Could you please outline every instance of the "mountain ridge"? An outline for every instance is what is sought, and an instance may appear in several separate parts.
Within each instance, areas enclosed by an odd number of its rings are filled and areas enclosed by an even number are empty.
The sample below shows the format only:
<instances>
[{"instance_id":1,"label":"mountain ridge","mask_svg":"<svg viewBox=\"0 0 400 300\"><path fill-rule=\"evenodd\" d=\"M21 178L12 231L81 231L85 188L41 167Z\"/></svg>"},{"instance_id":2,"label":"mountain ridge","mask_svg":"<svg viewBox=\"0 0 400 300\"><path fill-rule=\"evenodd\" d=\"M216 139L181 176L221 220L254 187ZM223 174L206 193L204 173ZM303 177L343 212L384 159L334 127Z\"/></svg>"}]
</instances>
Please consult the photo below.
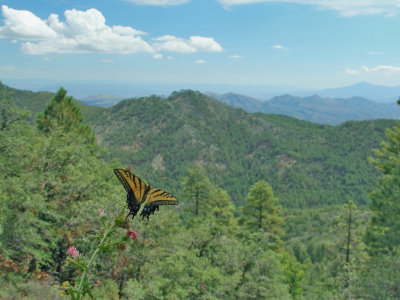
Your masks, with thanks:
<instances>
[{"instance_id":1,"label":"mountain ridge","mask_svg":"<svg viewBox=\"0 0 400 300\"><path fill-rule=\"evenodd\" d=\"M382 120L355 122L351 121L335 127L299 120L288 116L257 113L251 114L240 109L233 108L195 91L179 91L166 98L153 96L126 100L104 111L92 124L101 145L109 149L113 157L118 158L127 165L134 165L136 170L151 181L161 180L179 195L179 184L174 180L185 175L184 170L196 164L202 165L207 171L210 178L220 186L227 190L236 204L243 204L248 187L260 179L265 179L270 183L283 205L293 207L312 207L327 204L338 204L349 195L358 203L367 204L367 191L376 174L372 166L368 163L367 158L384 138L385 129L396 123L390 120Z\"/></svg>"},{"instance_id":2,"label":"mountain ridge","mask_svg":"<svg viewBox=\"0 0 400 300\"><path fill-rule=\"evenodd\" d=\"M346 203L349 197L359 204L368 204L367 191L378 174L368 162L367 157L372 155L371 149L378 148L381 141L385 139L385 129L397 123L393 120L349 121L337 126L318 124L283 115L256 113L249 113L241 109L237 109L195 91L184 90L172 93L168 98L156 96L127 99L109 108L82 105L85 118L95 131L98 144L108 149L110 159L117 158L123 166L132 166L136 174L146 179L148 183L162 187L169 186L168 190L179 197L180 193L180 184L188 169L198 164L205 168L210 179L228 192L237 205L243 205L249 187L262 178L270 183L281 204L286 207L297 208L307 208ZM11 97L25 95L18 103L26 108L46 105L38 95L16 91Z\"/></svg>"},{"instance_id":3,"label":"mountain ridge","mask_svg":"<svg viewBox=\"0 0 400 300\"><path fill-rule=\"evenodd\" d=\"M267 101L261 101L254 98L233 93L228 93L220 95L209 94L216 99L237 108L241 108L249 112L257 112L282 114L322 124L337 125L343 122L353 120L365 120L382 118L393 119L400 119L400 107L394 103L380 103L361 97L354 97L346 99L338 98L323 98L318 95L314 95L305 97L294 96L287 94L274 97Z\"/></svg>"},{"instance_id":4,"label":"mountain ridge","mask_svg":"<svg viewBox=\"0 0 400 300\"><path fill-rule=\"evenodd\" d=\"M330 88L308 92L307 91L295 93L296 95L301 96L307 96L307 94L313 93L317 94L322 97L339 98L351 98L356 96L366 98L374 101L380 103L386 103L390 102L394 103L398 99L400 95L400 86L391 86L377 85L373 84L363 81L355 84L342 87L334 88Z\"/></svg>"}]
</instances>

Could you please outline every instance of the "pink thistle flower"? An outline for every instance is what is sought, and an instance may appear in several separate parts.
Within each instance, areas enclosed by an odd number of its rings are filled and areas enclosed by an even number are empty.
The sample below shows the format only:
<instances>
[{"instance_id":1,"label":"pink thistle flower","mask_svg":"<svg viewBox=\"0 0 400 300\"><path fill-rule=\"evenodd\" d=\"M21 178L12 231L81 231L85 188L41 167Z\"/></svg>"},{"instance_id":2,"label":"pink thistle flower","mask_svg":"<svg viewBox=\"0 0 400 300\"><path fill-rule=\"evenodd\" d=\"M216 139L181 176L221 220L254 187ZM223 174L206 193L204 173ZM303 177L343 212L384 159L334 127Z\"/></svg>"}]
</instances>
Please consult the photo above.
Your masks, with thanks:
<instances>
[{"instance_id":1,"label":"pink thistle flower","mask_svg":"<svg viewBox=\"0 0 400 300\"><path fill-rule=\"evenodd\" d=\"M75 257L79 256L79 251L73 246L69 246L67 249L68 254L73 258L77 258Z\"/></svg>"},{"instance_id":2,"label":"pink thistle flower","mask_svg":"<svg viewBox=\"0 0 400 300\"><path fill-rule=\"evenodd\" d=\"M133 240L135 240L137 237L137 232L132 230L127 230L126 234Z\"/></svg>"},{"instance_id":3,"label":"pink thistle flower","mask_svg":"<svg viewBox=\"0 0 400 300\"><path fill-rule=\"evenodd\" d=\"M98 209L98 213L100 216L104 216L105 214L103 210L102 209Z\"/></svg>"},{"instance_id":4,"label":"pink thistle flower","mask_svg":"<svg viewBox=\"0 0 400 300\"><path fill-rule=\"evenodd\" d=\"M126 171L131 172L132 172L132 168L131 167L127 167L126 170Z\"/></svg>"}]
</instances>

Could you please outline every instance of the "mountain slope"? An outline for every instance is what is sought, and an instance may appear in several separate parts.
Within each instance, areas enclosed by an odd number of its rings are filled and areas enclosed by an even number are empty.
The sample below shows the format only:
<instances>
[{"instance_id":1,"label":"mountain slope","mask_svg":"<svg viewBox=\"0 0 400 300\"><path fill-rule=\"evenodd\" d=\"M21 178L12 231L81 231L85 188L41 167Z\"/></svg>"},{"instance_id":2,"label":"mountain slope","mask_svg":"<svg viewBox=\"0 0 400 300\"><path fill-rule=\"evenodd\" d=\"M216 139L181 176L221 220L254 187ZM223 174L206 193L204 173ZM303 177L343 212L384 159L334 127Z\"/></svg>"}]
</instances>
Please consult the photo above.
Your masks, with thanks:
<instances>
[{"instance_id":1,"label":"mountain slope","mask_svg":"<svg viewBox=\"0 0 400 300\"><path fill-rule=\"evenodd\" d=\"M35 122L37 113L43 111L48 103L54 95L54 93L48 92L35 92L23 90L12 88L4 84L0 80L0 97L8 97L12 98L18 107L24 109L30 110L32 113L32 122ZM89 121L96 117L103 109L102 107L90 106L81 102L77 101L77 103L80 107L86 121Z\"/></svg>"},{"instance_id":2,"label":"mountain slope","mask_svg":"<svg viewBox=\"0 0 400 300\"><path fill-rule=\"evenodd\" d=\"M205 167L212 181L228 191L237 204L242 204L251 185L261 179L268 181L284 206L302 208L344 203L350 198L359 203L367 203L367 191L376 177L373 167L367 162L367 158L385 137L384 129L395 124L393 120L381 120L357 122L346 122L339 126L320 125L280 115L256 113L251 114L239 109L235 109L197 92L189 91L174 92L169 98L155 96L125 100L110 108L83 106L86 117L93 127L97 135L98 142L109 149L111 157L120 159L122 163L121 167L131 165L135 173L147 182L169 191L179 196L181 179L186 175L187 169L199 164ZM19 105L28 108L44 107L45 103L40 93L28 93L16 90L12 97L20 96Z\"/></svg>"},{"instance_id":3,"label":"mountain slope","mask_svg":"<svg viewBox=\"0 0 400 300\"><path fill-rule=\"evenodd\" d=\"M236 203L242 204L250 186L258 180L263 179L269 182L283 205L291 207L313 207L346 202L349 197L360 203L367 203L367 190L375 176L373 167L368 164L367 160L372 148L377 147L384 138L384 128L394 126L394 121L384 120L357 122L347 122L337 127L315 124L280 115L252 114L225 105L197 92L189 91L175 92L168 98L153 97L132 99L123 101L111 108L104 110L93 126L101 144L110 149L112 156L121 159L124 165L132 165L136 173L150 182L170 187L169 190L179 195L180 182L187 169L198 163L205 167L213 181L228 191Z\"/></svg>"},{"instance_id":4,"label":"mountain slope","mask_svg":"<svg viewBox=\"0 0 400 300\"><path fill-rule=\"evenodd\" d=\"M205 94L207 95L231 106L237 108L241 108L249 112L262 112L263 110L262 102L261 101L251 97L233 93L226 93L221 95L214 93L209 92Z\"/></svg>"}]
</instances>

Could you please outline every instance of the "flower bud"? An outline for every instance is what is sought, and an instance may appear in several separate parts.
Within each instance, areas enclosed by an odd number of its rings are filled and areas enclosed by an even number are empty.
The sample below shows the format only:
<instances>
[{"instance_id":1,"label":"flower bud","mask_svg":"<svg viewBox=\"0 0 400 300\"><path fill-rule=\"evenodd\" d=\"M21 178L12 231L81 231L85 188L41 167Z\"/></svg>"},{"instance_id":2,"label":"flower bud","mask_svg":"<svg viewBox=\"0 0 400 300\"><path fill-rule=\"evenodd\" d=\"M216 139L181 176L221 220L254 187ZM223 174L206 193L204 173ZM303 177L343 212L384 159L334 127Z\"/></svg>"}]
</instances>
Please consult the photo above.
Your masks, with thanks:
<instances>
[{"instance_id":1,"label":"flower bud","mask_svg":"<svg viewBox=\"0 0 400 300\"><path fill-rule=\"evenodd\" d=\"M133 240L135 240L137 238L137 234L136 231L131 230L127 230L126 234Z\"/></svg>"},{"instance_id":2,"label":"flower bud","mask_svg":"<svg viewBox=\"0 0 400 300\"><path fill-rule=\"evenodd\" d=\"M68 254L73 258L75 258L79 256L79 251L73 246L69 246L67 249Z\"/></svg>"}]
</instances>

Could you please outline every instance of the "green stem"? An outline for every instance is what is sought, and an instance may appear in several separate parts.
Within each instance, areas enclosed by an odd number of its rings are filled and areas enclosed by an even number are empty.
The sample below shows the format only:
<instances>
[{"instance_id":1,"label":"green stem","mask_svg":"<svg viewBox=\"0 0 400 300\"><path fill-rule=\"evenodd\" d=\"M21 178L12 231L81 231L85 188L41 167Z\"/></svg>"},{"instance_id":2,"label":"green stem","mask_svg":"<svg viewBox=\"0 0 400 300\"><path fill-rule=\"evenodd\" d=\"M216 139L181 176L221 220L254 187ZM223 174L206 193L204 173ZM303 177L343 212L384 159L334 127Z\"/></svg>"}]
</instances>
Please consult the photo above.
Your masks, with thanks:
<instances>
[{"instance_id":1,"label":"green stem","mask_svg":"<svg viewBox=\"0 0 400 300\"><path fill-rule=\"evenodd\" d=\"M94 259L104 242L110 232L112 231L116 224L115 220L113 220L113 222L109 225L111 225L104 233L104 235L102 239L94 252L88 262L83 274L78 288L77 295L77 299L79 300L82 293L84 282L87 276L88 271Z\"/></svg>"}]
</instances>

